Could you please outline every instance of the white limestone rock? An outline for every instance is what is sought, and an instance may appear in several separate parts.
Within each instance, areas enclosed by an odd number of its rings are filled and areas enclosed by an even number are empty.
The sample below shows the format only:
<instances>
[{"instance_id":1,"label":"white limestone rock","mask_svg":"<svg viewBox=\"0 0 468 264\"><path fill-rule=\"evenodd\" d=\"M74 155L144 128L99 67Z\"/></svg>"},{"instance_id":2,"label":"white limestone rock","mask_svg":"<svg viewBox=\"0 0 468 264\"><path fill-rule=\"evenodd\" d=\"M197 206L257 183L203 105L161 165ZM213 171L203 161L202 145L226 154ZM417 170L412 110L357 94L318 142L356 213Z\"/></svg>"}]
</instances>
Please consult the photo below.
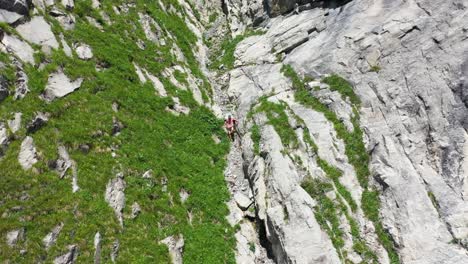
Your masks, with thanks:
<instances>
[{"instance_id":1,"label":"white limestone rock","mask_svg":"<svg viewBox=\"0 0 468 264\"><path fill-rule=\"evenodd\" d=\"M123 228L123 210L125 206L125 195L124 191L125 191L126 184L124 180L123 174L119 173L114 179L110 180L106 187L105 198L106 201L112 209L113 209L120 224Z\"/></svg>"},{"instance_id":2,"label":"white limestone rock","mask_svg":"<svg viewBox=\"0 0 468 264\"><path fill-rule=\"evenodd\" d=\"M150 73L145 69L144 68L144 73L149 80L150 80L159 96L164 97L168 96L167 95L167 93L162 82L155 76ZM138 75L138 71L137 69L137 73Z\"/></svg>"},{"instance_id":3,"label":"white limestone rock","mask_svg":"<svg viewBox=\"0 0 468 264\"><path fill-rule=\"evenodd\" d=\"M75 5L74 0L61 0L62 5L66 8L66 9L71 10L73 9Z\"/></svg>"},{"instance_id":4,"label":"white limestone rock","mask_svg":"<svg viewBox=\"0 0 468 264\"><path fill-rule=\"evenodd\" d=\"M171 256L171 260L172 264L182 264L183 262L183 258L184 240L183 235L180 235L176 236L170 236L164 239L159 242L160 244L164 244L168 247L170 256Z\"/></svg>"},{"instance_id":5,"label":"white limestone rock","mask_svg":"<svg viewBox=\"0 0 468 264\"><path fill-rule=\"evenodd\" d=\"M78 255L78 247L75 245L72 245L68 246L68 252L54 259L54 264L72 264L76 263Z\"/></svg>"},{"instance_id":6,"label":"white limestone rock","mask_svg":"<svg viewBox=\"0 0 468 264\"><path fill-rule=\"evenodd\" d=\"M60 47L53 33L49 24L45 20L42 16L35 16L28 22L20 25L16 27L17 32L26 40L32 43L37 44L42 46L45 45L56 49Z\"/></svg>"},{"instance_id":7,"label":"white limestone rock","mask_svg":"<svg viewBox=\"0 0 468 264\"><path fill-rule=\"evenodd\" d=\"M141 83L146 83L147 81L146 77L143 73L141 68L135 63L133 63L134 67L135 67L135 71Z\"/></svg>"},{"instance_id":8,"label":"white limestone rock","mask_svg":"<svg viewBox=\"0 0 468 264\"><path fill-rule=\"evenodd\" d=\"M14 54L25 63L35 64L34 58L33 53L34 55L34 51L30 45L14 36L9 35L5 35L2 40L1 42L4 44L8 51L12 52Z\"/></svg>"},{"instance_id":9,"label":"white limestone rock","mask_svg":"<svg viewBox=\"0 0 468 264\"><path fill-rule=\"evenodd\" d=\"M72 57L73 56L71 47L69 46L64 37L63 34L60 34L60 39L64 53L69 57Z\"/></svg>"},{"instance_id":10,"label":"white limestone rock","mask_svg":"<svg viewBox=\"0 0 468 264\"><path fill-rule=\"evenodd\" d=\"M91 48L89 45L81 43L81 44L76 45L75 49L75 53L76 51L78 57L83 60L88 60L92 58L93 58L93 53Z\"/></svg>"},{"instance_id":11,"label":"white limestone rock","mask_svg":"<svg viewBox=\"0 0 468 264\"><path fill-rule=\"evenodd\" d=\"M240 192L239 192L235 194L234 197L235 200L240 209L245 210L243 211L247 210L252 203L251 199L250 199L246 196Z\"/></svg>"},{"instance_id":12,"label":"white limestone rock","mask_svg":"<svg viewBox=\"0 0 468 264\"><path fill-rule=\"evenodd\" d=\"M7 122L11 132L14 133L16 133L21 127L22 112L18 112L14 114L14 118L11 120L10 120Z\"/></svg>"},{"instance_id":13,"label":"white limestone rock","mask_svg":"<svg viewBox=\"0 0 468 264\"><path fill-rule=\"evenodd\" d=\"M0 9L0 22L6 23L9 24L14 24L18 22L20 20L24 18L24 16L15 12L7 11L9 10Z\"/></svg>"},{"instance_id":14,"label":"white limestone rock","mask_svg":"<svg viewBox=\"0 0 468 264\"><path fill-rule=\"evenodd\" d=\"M60 223L52 229L52 231L46 235L42 241L44 246L46 249L47 250L56 243L58 236L60 233L64 225L62 224L64 223Z\"/></svg>"},{"instance_id":15,"label":"white limestone rock","mask_svg":"<svg viewBox=\"0 0 468 264\"><path fill-rule=\"evenodd\" d=\"M141 208L139 204L136 202L135 201L132 205L132 208L131 219L135 219L141 212Z\"/></svg>"},{"instance_id":16,"label":"white limestone rock","mask_svg":"<svg viewBox=\"0 0 468 264\"><path fill-rule=\"evenodd\" d=\"M33 138L29 136L27 136L23 141L21 145L19 156L18 155L18 160L21 166L24 170L28 170L31 169L34 164L38 162L38 157L36 149L34 143Z\"/></svg>"},{"instance_id":17,"label":"white limestone rock","mask_svg":"<svg viewBox=\"0 0 468 264\"><path fill-rule=\"evenodd\" d=\"M101 252L102 242L101 235L98 231L95 235L94 240L94 246L95 250L94 257L94 264L100 264L101 262Z\"/></svg>"},{"instance_id":18,"label":"white limestone rock","mask_svg":"<svg viewBox=\"0 0 468 264\"><path fill-rule=\"evenodd\" d=\"M24 98L29 91L29 89L28 85L29 79L24 70L23 69L23 65L18 60L14 59L13 60L13 65L15 65L16 69L16 76L17 78L15 84L15 90L14 99L16 100Z\"/></svg>"},{"instance_id":19,"label":"white limestone rock","mask_svg":"<svg viewBox=\"0 0 468 264\"><path fill-rule=\"evenodd\" d=\"M3 156L6 149L9 143L7 128L5 127L4 123L0 122L0 157L2 157Z\"/></svg>"},{"instance_id":20,"label":"white limestone rock","mask_svg":"<svg viewBox=\"0 0 468 264\"><path fill-rule=\"evenodd\" d=\"M80 78L76 80L72 81L62 72L64 71L59 71L54 73L49 76L48 82L44 91L41 97L45 100L49 102L57 98L61 98L71 93L80 87L82 83L83 79Z\"/></svg>"},{"instance_id":21,"label":"white limestone rock","mask_svg":"<svg viewBox=\"0 0 468 264\"><path fill-rule=\"evenodd\" d=\"M14 230L7 233L6 236L6 241L8 246L13 247L19 242L19 241L24 240L25 235L25 231L24 228L22 228L20 229Z\"/></svg>"}]
</instances>

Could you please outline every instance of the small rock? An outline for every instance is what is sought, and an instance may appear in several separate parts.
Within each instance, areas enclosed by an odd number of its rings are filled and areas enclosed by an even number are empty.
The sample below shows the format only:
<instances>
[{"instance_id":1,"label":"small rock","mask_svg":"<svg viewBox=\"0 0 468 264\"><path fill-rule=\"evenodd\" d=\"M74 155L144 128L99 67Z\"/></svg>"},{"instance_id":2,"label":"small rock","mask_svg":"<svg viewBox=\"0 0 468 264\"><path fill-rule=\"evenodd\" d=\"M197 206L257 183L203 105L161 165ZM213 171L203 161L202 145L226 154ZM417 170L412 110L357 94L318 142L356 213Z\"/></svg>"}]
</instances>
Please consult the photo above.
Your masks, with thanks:
<instances>
[{"instance_id":1,"label":"small rock","mask_svg":"<svg viewBox=\"0 0 468 264\"><path fill-rule=\"evenodd\" d=\"M80 151L84 154L88 154L91 148L89 144L80 144L78 148L79 148Z\"/></svg>"},{"instance_id":2,"label":"small rock","mask_svg":"<svg viewBox=\"0 0 468 264\"><path fill-rule=\"evenodd\" d=\"M25 231L24 228L23 228L8 232L6 238L7 236L7 242L8 246L12 247L16 245L19 241L23 240L25 235Z\"/></svg>"},{"instance_id":3,"label":"small rock","mask_svg":"<svg viewBox=\"0 0 468 264\"><path fill-rule=\"evenodd\" d=\"M74 0L63 0L61 1L63 6L68 10L73 10L75 5Z\"/></svg>"},{"instance_id":4,"label":"small rock","mask_svg":"<svg viewBox=\"0 0 468 264\"><path fill-rule=\"evenodd\" d=\"M124 127L124 125L115 117L113 117L113 122L112 135L115 136L119 135L121 131Z\"/></svg>"},{"instance_id":5,"label":"small rock","mask_svg":"<svg viewBox=\"0 0 468 264\"><path fill-rule=\"evenodd\" d=\"M221 139L216 135L214 134L213 133L212 138L215 143L216 144L217 144L221 143Z\"/></svg>"},{"instance_id":6,"label":"small rock","mask_svg":"<svg viewBox=\"0 0 468 264\"><path fill-rule=\"evenodd\" d=\"M136 202L134 202L132 206L131 220L132 219L134 219L141 213L141 209L140 205Z\"/></svg>"},{"instance_id":7,"label":"small rock","mask_svg":"<svg viewBox=\"0 0 468 264\"><path fill-rule=\"evenodd\" d=\"M252 203L251 199L248 198L248 197L241 193L236 193L234 196L234 198L236 202L240 209L244 210L244 211L248 209L248 208Z\"/></svg>"},{"instance_id":8,"label":"small rock","mask_svg":"<svg viewBox=\"0 0 468 264\"><path fill-rule=\"evenodd\" d=\"M7 129L3 123L0 123L0 157L3 156L4 152L5 152L9 142L8 137Z\"/></svg>"},{"instance_id":9,"label":"small rock","mask_svg":"<svg viewBox=\"0 0 468 264\"><path fill-rule=\"evenodd\" d=\"M46 249L46 250L56 243L57 238L61 231L63 227L63 223L60 223L60 224L54 227L50 233L46 235L42 241Z\"/></svg>"},{"instance_id":10,"label":"small rock","mask_svg":"<svg viewBox=\"0 0 468 264\"><path fill-rule=\"evenodd\" d=\"M37 155L37 153L34 145L33 138L29 136L27 136L23 141L21 145L19 156L18 155L18 160L20 164L24 170L28 170L31 169L34 164L38 162Z\"/></svg>"},{"instance_id":11,"label":"small rock","mask_svg":"<svg viewBox=\"0 0 468 264\"><path fill-rule=\"evenodd\" d=\"M15 92L14 99L16 100L24 98L29 91L28 84L29 79L28 78L22 67L22 65L18 60L14 59L13 58L13 63L16 67L16 73Z\"/></svg>"},{"instance_id":12,"label":"small rock","mask_svg":"<svg viewBox=\"0 0 468 264\"><path fill-rule=\"evenodd\" d=\"M72 167L72 162L66 149L64 146L59 146L58 149L59 159L57 159L54 165L56 166L52 167L59 173L61 179L64 177L68 169Z\"/></svg>"},{"instance_id":13,"label":"small rock","mask_svg":"<svg viewBox=\"0 0 468 264\"><path fill-rule=\"evenodd\" d=\"M64 52L66 56L71 57L73 56L72 51L72 50L68 44L65 40L64 35L62 34L60 34L60 38L63 49Z\"/></svg>"},{"instance_id":14,"label":"small rock","mask_svg":"<svg viewBox=\"0 0 468 264\"><path fill-rule=\"evenodd\" d=\"M183 204L187 199L188 199L190 195L186 190L182 188L179 193L180 198Z\"/></svg>"},{"instance_id":15,"label":"small rock","mask_svg":"<svg viewBox=\"0 0 468 264\"><path fill-rule=\"evenodd\" d=\"M117 102L113 102L112 105L112 109L114 112L118 112L120 106L119 105Z\"/></svg>"},{"instance_id":16,"label":"small rock","mask_svg":"<svg viewBox=\"0 0 468 264\"><path fill-rule=\"evenodd\" d=\"M92 0L92 5L93 9L96 9L100 8L101 4L99 0Z\"/></svg>"},{"instance_id":17,"label":"small rock","mask_svg":"<svg viewBox=\"0 0 468 264\"><path fill-rule=\"evenodd\" d=\"M162 191L165 192L167 191L167 187L168 179L165 177L164 177L161 179Z\"/></svg>"},{"instance_id":18,"label":"small rock","mask_svg":"<svg viewBox=\"0 0 468 264\"><path fill-rule=\"evenodd\" d=\"M55 257L54 264L74 264L76 261L78 253L78 249L76 245L72 245L68 246L68 252L63 255L60 256L56 258Z\"/></svg>"},{"instance_id":19,"label":"small rock","mask_svg":"<svg viewBox=\"0 0 468 264\"><path fill-rule=\"evenodd\" d=\"M115 240L112 246L111 256L111 260L114 264L115 263L118 256L118 254L120 246L119 240Z\"/></svg>"},{"instance_id":20,"label":"small rock","mask_svg":"<svg viewBox=\"0 0 468 264\"><path fill-rule=\"evenodd\" d=\"M179 235L178 237L170 236L159 242L160 243L165 244L168 248L171 259L173 264L181 264L183 263L183 259L182 254L183 256L184 240L183 235Z\"/></svg>"},{"instance_id":21,"label":"small rock","mask_svg":"<svg viewBox=\"0 0 468 264\"><path fill-rule=\"evenodd\" d=\"M94 246L95 250L94 259L94 264L100 264L101 262L101 236L99 232L98 231L95 235L94 240Z\"/></svg>"},{"instance_id":22,"label":"small rock","mask_svg":"<svg viewBox=\"0 0 468 264\"><path fill-rule=\"evenodd\" d=\"M50 115L48 113L44 113L41 112L37 113L33 120L27 125L26 130L27 128L27 133L33 133L37 131L46 124L48 120Z\"/></svg>"},{"instance_id":23,"label":"small rock","mask_svg":"<svg viewBox=\"0 0 468 264\"><path fill-rule=\"evenodd\" d=\"M147 179L153 178L153 174L152 170L149 170L145 172L142 176L142 178Z\"/></svg>"},{"instance_id":24,"label":"small rock","mask_svg":"<svg viewBox=\"0 0 468 264\"><path fill-rule=\"evenodd\" d=\"M14 119L8 121L8 125L12 133L16 133L20 128L21 127L21 123L22 113L18 112L14 114Z\"/></svg>"},{"instance_id":25,"label":"small rock","mask_svg":"<svg viewBox=\"0 0 468 264\"><path fill-rule=\"evenodd\" d=\"M93 58L93 54L92 50L90 46L86 44L79 44L75 49L76 52L79 58L83 60L88 60L92 58Z\"/></svg>"}]
</instances>

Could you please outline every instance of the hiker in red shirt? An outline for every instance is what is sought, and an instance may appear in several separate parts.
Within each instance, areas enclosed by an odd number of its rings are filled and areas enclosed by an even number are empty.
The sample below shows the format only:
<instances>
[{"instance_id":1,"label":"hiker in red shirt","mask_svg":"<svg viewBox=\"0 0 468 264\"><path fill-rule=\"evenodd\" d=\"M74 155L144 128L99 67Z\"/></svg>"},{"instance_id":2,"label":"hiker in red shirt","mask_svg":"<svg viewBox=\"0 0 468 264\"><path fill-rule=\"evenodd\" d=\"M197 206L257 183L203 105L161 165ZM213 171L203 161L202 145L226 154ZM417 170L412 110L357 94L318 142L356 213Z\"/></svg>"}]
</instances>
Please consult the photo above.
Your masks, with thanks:
<instances>
[{"instance_id":1,"label":"hiker in red shirt","mask_svg":"<svg viewBox=\"0 0 468 264\"><path fill-rule=\"evenodd\" d=\"M225 117L224 125L228 134L229 138L233 141L234 141L234 134L236 133L237 121L235 118L233 118L231 114L228 114L226 118Z\"/></svg>"}]
</instances>

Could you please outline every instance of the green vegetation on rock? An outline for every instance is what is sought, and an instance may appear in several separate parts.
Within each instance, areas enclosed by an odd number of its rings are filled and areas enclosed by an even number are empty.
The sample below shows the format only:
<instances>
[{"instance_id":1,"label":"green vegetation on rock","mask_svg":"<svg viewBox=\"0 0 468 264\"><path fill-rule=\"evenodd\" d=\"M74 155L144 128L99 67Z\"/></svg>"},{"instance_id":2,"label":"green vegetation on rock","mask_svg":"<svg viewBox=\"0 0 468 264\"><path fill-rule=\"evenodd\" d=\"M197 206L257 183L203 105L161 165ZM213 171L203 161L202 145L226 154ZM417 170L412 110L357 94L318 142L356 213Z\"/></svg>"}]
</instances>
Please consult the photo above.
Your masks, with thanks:
<instances>
[{"instance_id":1,"label":"green vegetation on rock","mask_svg":"<svg viewBox=\"0 0 468 264\"><path fill-rule=\"evenodd\" d=\"M394 244L390 236L383 227L379 216L380 202L378 192L373 190L369 185L369 177L370 173L368 167L369 157L363 141L363 133L359 124L359 111L360 101L353 91L351 85L344 79L336 75L332 75L321 80L329 85L331 90L339 92L344 98L348 98L354 107L351 119L353 126L353 131L349 132L343 122L339 119L337 115L317 98L312 95L301 78L290 65L284 65L282 69L283 74L291 80L295 91L295 100L306 106L310 107L316 111L323 113L326 118L333 124L338 137L344 141L345 145L345 154L347 155L349 163L353 165L359 182L364 191L361 198L362 208L366 217L374 223L379 241L387 251L392 264L400 263L399 257L395 249ZM349 203L346 192L340 189L339 185L335 187L344 198ZM329 169L324 169L329 171L329 176L336 177L337 173ZM358 245L358 249L362 247Z\"/></svg>"}]
</instances>

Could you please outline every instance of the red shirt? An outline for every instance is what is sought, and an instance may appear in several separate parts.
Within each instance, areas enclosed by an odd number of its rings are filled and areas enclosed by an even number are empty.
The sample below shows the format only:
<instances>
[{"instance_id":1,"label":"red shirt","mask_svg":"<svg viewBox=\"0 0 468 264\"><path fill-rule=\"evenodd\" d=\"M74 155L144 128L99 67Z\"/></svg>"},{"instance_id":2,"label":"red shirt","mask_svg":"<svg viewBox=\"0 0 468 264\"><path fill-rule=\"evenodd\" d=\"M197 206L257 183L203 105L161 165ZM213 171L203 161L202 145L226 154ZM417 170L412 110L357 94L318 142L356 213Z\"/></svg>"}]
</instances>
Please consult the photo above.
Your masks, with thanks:
<instances>
[{"instance_id":1,"label":"red shirt","mask_svg":"<svg viewBox=\"0 0 468 264\"><path fill-rule=\"evenodd\" d=\"M225 120L225 127L229 129L234 127L237 121L233 118L230 118L230 119Z\"/></svg>"}]
</instances>

